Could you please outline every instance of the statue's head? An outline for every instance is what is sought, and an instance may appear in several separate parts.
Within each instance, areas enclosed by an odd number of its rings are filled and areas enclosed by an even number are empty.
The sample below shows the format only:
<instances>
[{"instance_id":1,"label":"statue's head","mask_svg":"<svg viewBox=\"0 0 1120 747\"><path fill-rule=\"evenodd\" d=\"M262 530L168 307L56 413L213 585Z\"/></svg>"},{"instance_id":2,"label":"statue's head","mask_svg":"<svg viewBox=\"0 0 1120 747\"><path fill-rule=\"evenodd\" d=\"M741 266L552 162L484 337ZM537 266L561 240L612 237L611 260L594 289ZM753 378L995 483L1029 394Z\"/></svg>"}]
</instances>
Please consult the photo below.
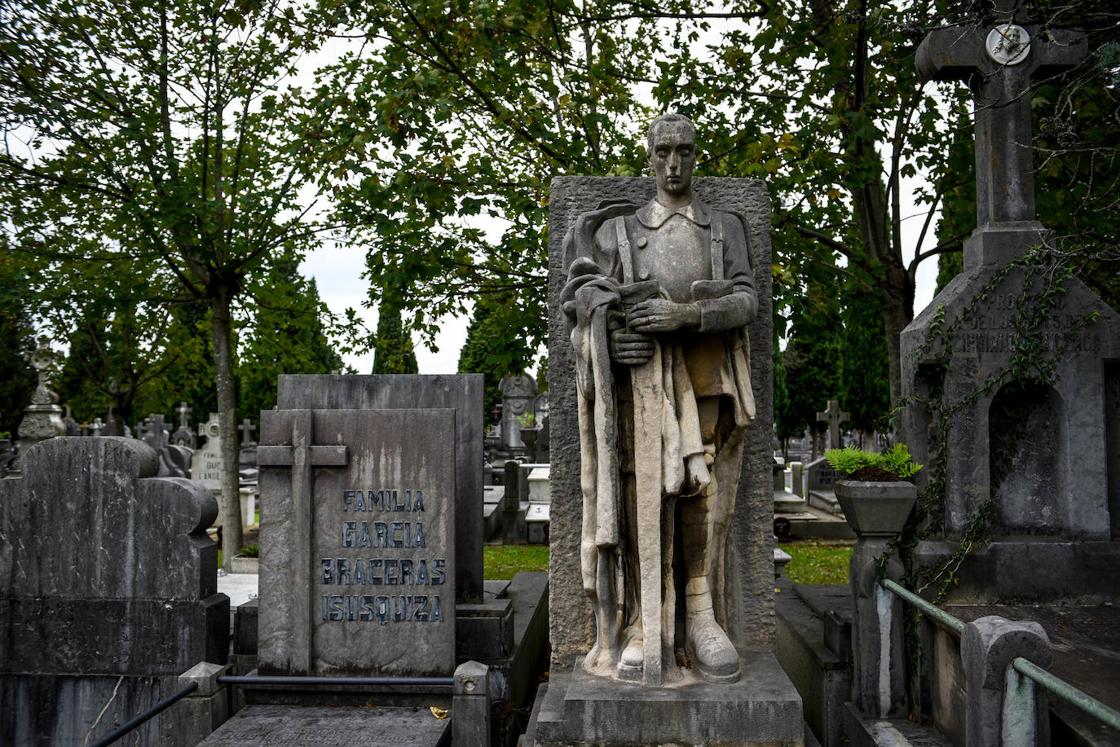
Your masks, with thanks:
<instances>
[{"instance_id":1,"label":"statue's head","mask_svg":"<svg viewBox=\"0 0 1120 747\"><path fill-rule=\"evenodd\" d=\"M647 154L656 177L659 190L672 195L686 195L691 189L692 174L696 161L696 130L692 122L685 116L675 113L668 113L657 118L651 123L647 139Z\"/></svg>"}]
</instances>

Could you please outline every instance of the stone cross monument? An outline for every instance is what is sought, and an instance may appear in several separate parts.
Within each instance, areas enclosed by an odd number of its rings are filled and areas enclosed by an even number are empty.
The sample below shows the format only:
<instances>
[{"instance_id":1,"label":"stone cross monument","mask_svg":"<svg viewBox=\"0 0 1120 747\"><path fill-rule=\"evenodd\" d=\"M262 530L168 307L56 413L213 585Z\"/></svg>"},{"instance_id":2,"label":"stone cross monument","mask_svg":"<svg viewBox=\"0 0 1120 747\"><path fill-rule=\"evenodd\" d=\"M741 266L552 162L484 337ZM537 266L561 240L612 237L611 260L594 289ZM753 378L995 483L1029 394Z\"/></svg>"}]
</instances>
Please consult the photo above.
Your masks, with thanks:
<instances>
[{"instance_id":1,"label":"stone cross monument","mask_svg":"<svg viewBox=\"0 0 1120 747\"><path fill-rule=\"evenodd\" d=\"M1003 236L997 240L977 241L966 244L965 265L1001 263L1016 257L1028 246L1039 241L1042 225L1036 222L1030 100L1029 91L1033 80L1052 76L1079 63L1086 55L1086 35L1061 29L1041 29L1023 20L1018 1L996 0L996 22L986 25L954 26L934 30L921 42L915 59L920 76L927 80L968 80L975 102L975 137L977 224L980 229L998 226Z\"/></svg>"},{"instance_id":2,"label":"stone cross monument","mask_svg":"<svg viewBox=\"0 0 1120 747\"><path fill-rule=\"evenodd\" d=\"M840 423L846 421L851 417L849 413L841 410L839 405L838 400L829 400L827 408L823 411L817 412L816 415L818 422L828 422L828 439L827 448L832 448L837 449L842 448L842 444L840 430Z\"/></svg>"},{"instance_id":3,"label":"stone cross monument","mask_svg":"<svg viewBox=\"0 0 1120 747\"><path fill-rule=\"evenodd\" d=\"M1111 576L1102 569L1120 567L1120 547L1104 543L1111 560L1090 553L1079 540L1105 540L1120 535L1120 447L1108 434L1120 430L1120 416L1109 410L1106 393L1120 381L1120 316L1075 276L1055 286L1051 274L1019 260L1035 247L1045 261L1052 236L1035 218L1030 92L1031 82L1074 66L1087 55L1085 34L1040 26L1026 17L1018 3L996 0L994 10L974 24L933 30L916 51L918 71L925 79L968 80L975 99L978 226L965 243L964 269L902 333L902 434L919 464L944 459L945 479L939 536L923 542L923 561L934 566L951 558L957 540L982 511L990 512L991 546L967 564L949 600L992 603L1007 598L1051 601L1073 593L1090 594L1098 579ZM1047 566L1055 571L1022 584L1023 576L996 570L1037 564L1038 536L1050 540ZM1039 365L1032 372L1022 373L1015 354L1029 348ZM1089 561L1098 572L1087 574L1082 570ZM1044 292L1052 294L1050 304L1042 304Z\"/></svg>"},{"instance_id":4,"label":"stone cross monument","mask_svg":"<svg viewBox=\"0 0 1120 747\"><path fill-rule=\"evenodd\" d=\"M24 410L24 416L18 427L18 433L20 452L24 453L34 444L47 439L65 435L66 427L62 419L63 409L57 405L58 396L50 387L50 377L56 363L57 355L50 347L47 336L40 336L38 348L30 355L30 362L38 375L38 384L32 395L32 401ZM18 469L18 459L12 469Z\"/></svg>"}]
</instances>

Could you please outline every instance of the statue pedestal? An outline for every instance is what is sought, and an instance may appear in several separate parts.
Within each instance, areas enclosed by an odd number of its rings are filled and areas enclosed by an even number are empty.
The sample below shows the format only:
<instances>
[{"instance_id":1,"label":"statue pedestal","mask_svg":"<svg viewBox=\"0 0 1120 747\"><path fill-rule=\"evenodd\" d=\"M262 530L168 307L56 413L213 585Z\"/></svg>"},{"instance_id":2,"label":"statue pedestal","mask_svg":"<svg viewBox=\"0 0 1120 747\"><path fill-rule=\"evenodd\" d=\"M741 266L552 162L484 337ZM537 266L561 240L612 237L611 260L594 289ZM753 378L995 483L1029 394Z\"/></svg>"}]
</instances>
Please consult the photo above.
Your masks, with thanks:
<instances>
[{"instance_id":1,"label":"statue pedestal","mask_svg":"<svg viewBox=\"0 0 1120 747\"><path fill-rule=\"evenodd\" d=\"M554 674L547 685L539 691L526 736L525 746L709 744L801 747L804 743L804 720L801 697L771 651L748 651L742 658L742 678L734 684L715 684L696 679L679 684L655 688L586 675L579 664L571 674Z\"/></svg>"}]
</instances>

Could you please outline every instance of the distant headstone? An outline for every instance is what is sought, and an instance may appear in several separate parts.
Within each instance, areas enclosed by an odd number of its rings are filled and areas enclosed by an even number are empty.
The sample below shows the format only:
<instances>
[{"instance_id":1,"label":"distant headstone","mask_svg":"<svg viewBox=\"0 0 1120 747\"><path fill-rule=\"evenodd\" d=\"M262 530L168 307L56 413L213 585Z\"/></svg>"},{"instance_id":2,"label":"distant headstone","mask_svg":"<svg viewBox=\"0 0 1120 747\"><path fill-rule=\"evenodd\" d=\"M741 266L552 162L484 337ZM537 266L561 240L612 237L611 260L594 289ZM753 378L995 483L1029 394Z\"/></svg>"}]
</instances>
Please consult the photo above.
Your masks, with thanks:
<instances>
[{"instance_id":1,"label":"distant headstone","mask_svg":"<svg viewBox=\"0 0 1120 747\"><path fill-rule=\"evenodd\" d=\"M66 405L63 420L66 436L81 436L81 425L72 417L70 405Z\"/></svg>"},{"instance_id":2,"label":"distant headstone","mask_svg":"<svg viewBox=\"0 0 1120 747\"><path fill-rule=\"evenodd\" d=\"M100 435L108 436L131 437L132 433L130 428L124 422L123 418L115 412L115 407L111 405L107 413L104 426Z\"/></svg>"},{"instance_id":3,"label":"distant headstone","mask_svg":"<svg viewBox=\"0 0 1120 747\"><path fill-rule=\"evenodd\" d=\"M846 421L851 417L848 412L842 411L837 400L829 400L827 407L824 411L815 413L818 421L827 423L828 427L828 437L827 448L834 449L842 448L843 444L840 431L840 424Z\"/></svg>"},{"instance_id":4,"label":"distant headstone","mask_svg":"<svg viewBox=\"0 0 1120 747\"><path fill-rule=\"evenodd\" d=\"M504 377L499 384L502 397L501 434L503 447L507 449L523 448L525 445L520 435L521 419L528 414L535 419L533 405L537 388L535 380L527 374Z\"/></svg>"},{"instance_id":5,"label":"distant headstone","mask_svg":"<svg viewBox=\"0 0 1120 747\"><path fill-rule=\"evenodd\" d=\"M170 435L162 414L151 414L148 418L144 420L138 430L140 435L140 439L146 443L158 452L160 450L170 442Z\"/></svg>"},{"instance_id":6,"label":"distant headstone","mask_svg":"<svg viewBox=\"0 0 1120 747\"><path fill-rule=\"evenodd\" d=\"M58 396L50 387L50 378L56 364L57 354L51 349L47 336L40 336L38 348L30 355L30 362L38 376L38 384L31 397L31 402L24 410L24 415L18 427L20 451L25 453L30 447L41 441L65 435L66 427L61 416L63 411L57 404Z\"/></svg>"},{"instance_id":7,"label":"distant headstone","mask_svg":"<svg viewBox=\"0 0 1120 747\"><path fill-rule=\"evenodd\" d=\"M251 488L257 484L259 478L257 452L258 443L252 439L256 428L250 419L246 418L238 428L242 435L239 453L239 479L243 488Z\"/></svg>"},{"instance_id":8,"label":"distant headstone","mask_svg":"<svg viewBox=\"0 0 1120 747\"><path fill-rule=\"evenodd\" d=\"M0 659L0 744L87 744L97 740L178 689L178 676L200 662L225 663L229 649L229 599L216 591L217 548L204 533L218 509L213 497L191 482L156 478L157 454L140 441L115 438L59 438L39 443L23 455L23 478L0 480L0 616L5 634ZM141 726L129 739L138 744L177 744L182 710L172 709Z\"/></svg>"},{"instance_id":9,"label":"distant headstone","mask_svg":"<svg viewBox=\"0 0 1120 747\"><path fill-rule=\"evenodd\" d=\"M454 410L401 410L280 410L262 413L262 437L258 452L262 495L267 496L261 527L261 583L258 656L261 674L362 675L451 675L455 665L455 451L447 447L456 427Z\"/></svg>"},{"instance_id":10,"label":"distant headstone","mask_svg":"<svg viewBox=\"0 0 1120 747\"><path fill-rule=\"evenodd\" d=\"M814 461L806 466L807 480L807 486L810 492L815 491L819 492L823 491L834 492L838 476L836 471L827 460L822 458Z\"/></svg>"},{"instance_id":11,"label":"distant headstone","mask_svg":"<svg viewBox=\"0 0 1120 747\"><path fill-rule=\"evenodd\" d=\"M242 447L251 446L255 446L256 442L252 439L256 428L252 421L246 417L238 428L242 435L241 442Z\"/></svg>"},{"instance_id":12,"label":"distant headstone","mask_svg":"<svg viewBox=\"0 0 1120 747\"><path fill-rule=\"evenodd\" d=\"M201 435L206 436L206 442L193 453L191 468L191 476L193 480L200 482L211 491L217 491L221 489L222 466L220 430L217 413L211 413L209 419L201 428Z\"/></svg>"},{"instance_id":13,"label":"distant headstone","mask_svg":"<svg viewBox=\"0 0 1120 747\"><path fill-rule=\"evenodd\" d=\"M187 447L193 450L197 447L197 436L190 426L189 419L191 413L191 409L184 400L176 410L180 417L179 427L171 434L171 440L173 444Z\"/></svg>"}]
</instances>

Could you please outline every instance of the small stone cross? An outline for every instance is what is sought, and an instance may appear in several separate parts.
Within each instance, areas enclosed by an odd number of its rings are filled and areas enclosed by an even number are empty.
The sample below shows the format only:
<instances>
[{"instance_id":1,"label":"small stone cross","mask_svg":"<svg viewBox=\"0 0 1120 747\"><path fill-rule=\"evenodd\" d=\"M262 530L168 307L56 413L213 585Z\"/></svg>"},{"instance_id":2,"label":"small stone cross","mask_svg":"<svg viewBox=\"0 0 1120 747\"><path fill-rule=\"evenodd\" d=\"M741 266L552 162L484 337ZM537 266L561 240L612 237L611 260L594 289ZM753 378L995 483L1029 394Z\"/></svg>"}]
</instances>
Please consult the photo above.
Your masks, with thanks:
<instances>
[{"instance_id":1,"label":"small stone cross","mask_svg":"<svg viewBox=\"0 0 1120 747\"><path fill-rule=\"evenodd\" d=\"M192 411L185 401L182 401L177 411L180 416L180 428L185 429L189 429L189 416Z\"/></svg>"},{"instance_id":2,"label":"small stone cross","mask_svg":"<svg viewBox=\"0 0 1120 747\"><path fill-rule=\"evenodd\" d=\"M255 445L253 438L253 433L256 429L250 418L245 418L242 423L238 428L241 432L243 437L242 442L242 446L251 446Z\"/></svg>"},{"instance_id":3,"label":"small stone cross","mask_svg":"<svg viewBox=\"0 0 1120 747\"><path fill-rule=\"evenodd\" d=\"M151 437L150 444L154 449L158 451L164 448L167 444L166 432L165 427L164 418L162 414L154 414L149 416L147 421L148 431Z\"/></svg>"},{"instance_id":4,"label":"small stone cross","mask_svg":"<svg viewBox=\"0 0 1120 747\"><path fill-rule=\"evenodd\" d=\"M917 49L916 59L919 76L925 80L968 80L975 102L975 146L978 228L995 223L1031 222L1035 220L1034 173L1032 146L1030 97L1031 80L1056 74L1079 63L1086 56L1086 35L1077 32L1042 28L1022 19L1018 1L996 0L995 16L999 21L986 25L956 26L936 29L928 34Z\"/></svg>"},{"instance_id":5,"label":"small stone cross","mask_svg":"<svg viewBox=\"0 0 1120 747\"><path fill-rule=\"evenodd\" d=\"M32 404L39 405L55 404L58 400L58 396L49 388L49 380L52 370L56 364L58 355L50 348L49 339L46 335L41 335L38 339L38 346L28 357L30 365L36 370L38 378L37 386L32 395L31 400Z\"/></svg>"},{"instance_id":6,"label":"small stone cross","mask_svg":"<svg viewBox=\"0 0 1120 747\"><path fill-rule=\"evenodd\" d=\"M838 400L829 400L826 410L815 413L819 422L827 422L829 426L829 448L841 448L840 429L840 423L850 419L850 414L841 410L839 405Z\"/></svg>"}]
</instances>

